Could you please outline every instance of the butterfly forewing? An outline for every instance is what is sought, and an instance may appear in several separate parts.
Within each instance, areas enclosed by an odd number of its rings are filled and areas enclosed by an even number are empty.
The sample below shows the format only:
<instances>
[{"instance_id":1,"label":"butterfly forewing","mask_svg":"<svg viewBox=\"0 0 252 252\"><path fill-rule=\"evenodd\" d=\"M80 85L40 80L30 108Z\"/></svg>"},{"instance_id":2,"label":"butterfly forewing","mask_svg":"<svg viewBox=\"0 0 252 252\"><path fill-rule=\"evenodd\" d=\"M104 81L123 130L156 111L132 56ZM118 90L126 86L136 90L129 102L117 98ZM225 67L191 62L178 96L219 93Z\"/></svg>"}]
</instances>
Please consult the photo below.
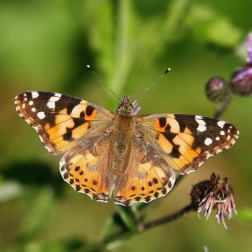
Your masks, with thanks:
<instances>
[{"instance_id":1,"label":"butterfly forewing","mask_svg":"<svg viewBox=\"0 0 252 252\"><path fill-rule=\"evenodd\" d=\"M105 109L81 99L56 93L37 91L30 92L24 92L15 97L15 101L16 109L20 116L22 117L37 131L40 138L46 148L55 154L63 153L72 148L84 138L93 134L93 132L101 131L107 127L114 115L111 111Z\"/></svg>"},{"instance_id":2,"label":"butterfly forewing","mask_svg":"<svg viewBox=\"0 0 252 252\"><path fill-rule=\"evenodd\" d=\"M158 115L142 116L137 119L139 127L143 133L145 137L162 156L164 158L171 168L182 174L187 174L196 169L209 157L233 145L238 137L239 131L230 123L212 118L192 115L174 114L156 114Z\"/></svg>"}]
</instances>

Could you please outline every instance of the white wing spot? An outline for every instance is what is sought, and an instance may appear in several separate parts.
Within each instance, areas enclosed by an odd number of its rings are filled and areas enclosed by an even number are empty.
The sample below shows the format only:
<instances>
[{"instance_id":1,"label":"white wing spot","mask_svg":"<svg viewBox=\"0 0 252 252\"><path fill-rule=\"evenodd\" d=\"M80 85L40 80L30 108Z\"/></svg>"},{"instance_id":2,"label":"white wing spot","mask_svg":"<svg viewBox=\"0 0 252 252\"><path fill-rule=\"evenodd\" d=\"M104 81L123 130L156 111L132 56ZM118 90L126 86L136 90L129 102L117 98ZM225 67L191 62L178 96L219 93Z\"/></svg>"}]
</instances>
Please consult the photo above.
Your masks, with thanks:
<instances>
[{"instance_id":1,"label":"white wing spot","mask_svg":"<svg viewBox=\"0 0 252 252\"><path fill-rule=\"evenodd\" d=\"M37 133L38 131L37 127L33 126L32 126L36 131ZM31 123L29 122L28 122L29 124ZM39 137L41 136L39 135L38 135Z\"/></svg>"},{"instance_id":2,"label":"white wing spot","mask_svg":"<svg viewBox=\"0 0 252 252\"><path fill-rule=\"evenodd\" d=\"M55 108L55 102L59 100L61 95L57 93L56 92L54 97L53 95L49 100L47 104L47 107L51 109Z\"/></svg>"},{"instance_id":3,"label":"white wing spot","mask_svg":"<svg viewBox=\"0 0 252 252\"><path fill-rule=\"evenodd\" d=\"M170 183L171 181L172 186L172 188L175 182L175 178L173 173L173 176L169 178ZM170 189L171 189L171 188L170 187Z\"/></svg>"},{"instance_id":4,"label":"white wing spot","mask_svg":"<svg viewBox=\"0 0 252 252\"><path fill-rule=\"evenodd\" d=\"M201 125L206 125L205 121L200 119L195 118L196 122Z\"/></svg>"},{"instance_id":5,"label":"white wing spot","mask_svg":"<svg viewBox=\"0 0 252 252\"><path fill-rule=\"evenodd\" d=\"M43 112L38 112L37 115L39 119L44 119L45 117L45 113Z\"/></svg>"},{"instance_id":6,"label":"white wing spot","mask_svg":"<svg viewBox=\"0 0 252 252\"><path fill-rule=\"evenodd\" d=\"M222 135L225 135L225 132L224 131L220 131L221 136Z\"/></svg>"},{"instance_id":7,"label":"white wing spot","mask_svg":"<svg viewBox=\"0 0 252 252\"><path fill-rule=\"evenodd\" d=\"M34 91L32 92L31 93L33 99L38 97L39 95L39 93Z\"/></svg>"},{"instance_id":8,"label":"white wing spot","mask_svg":"<svg viewBox=\"0 0 252 252\"><path fill-rule=\"evenodd\" d=\"M189 174L195 171L196 170L190 170L185 174Z\"/></svg>"},{"instance_id":9,"label":"white wing spot","mask_svg":"<svg viewBox=\"0 0 252 252\"><path fill-rule=\"evenodd\" d=\"M25 108L25 103L23 103L22 106L22 108Z\"/></svg>"},{"instance_id":10,"label":"white wing spot","mask_svg":"<svg viewBox=\"0 0 252 252\"><path fill-rule=\"evenodd\" d=\"M24 101L27 101L27 98L25 96Z\"/></svg>"},{"instance_id":11,"label":"white wing spot","mask_svg":"<svg viewBox=\"0 0 252 252\"><path fill-rule=\"evenodd\" d=\"M202 163L199 163L198 167L199 167L205 162L200 162Z\"/></svg>"},{"instance_id":12,"label":"white wing spot","mask_svg":"<svg viewBox=\"0 0 252 252\"><path fill-rule=\"evenodd\" d=\"M198 131L202 132L206 131L206 126L205 128L206 123L205 122L201 116L195 116L195 119L196 121L199 125L197 128Z\"/></svg>"},{"instance_id":13,"label":"white wing spot","mask_svg":"<svg viewBox=\"0 0 252 252\"><path fill-rule=\"evenodd\" d=\"M61 98L59 97L54 96L50 98L49 101L50 102L54 102L59 100Z\"/></svg>"},{"instance_id":14,"label":"white wing spot","mask_svg":"<svg viewBox=\"0 0 252 252\"><path fill-rule=\"evenodd\" d=\"M201 120L202 118L202 116L200 116L196 115L195 118L196 119L197 119Z\"/></svg>"},{"instance_id":15,"label":"white wing spot","mask_svg":"<svg viewBox=\"0 0 252 252\"><path fill-rule=\"evenodd\" d=\"M214 155L212 153L211 155L208 151L207 155L206 159L207 159L212 156Z\"/></svg>"},{"instance_id":16,"label":"white wing spot","mask_svg":"<svg viewBox=\"0 0 252 252\"><path fill-rule=\"evenodd\" d=\"M49 151L47 152L52 152L49 147L48 148L45 144L44 147Z\"/></svg>"},{"instance_id":17,"label":"white wing spot","mask_svg":"<svg viewBox=\"0 0 252 252\"><path fill-rule=\"evenodd\" d=\"M212 139L208 138L206 138L204 142L206 145L209 145L213 142Z\"/></svg>"},{"instance_id":18,"label":"white wing spot","mask_svg":"<svg viewBox=\"0 0 252 252\"><path fill-rule=\"evenodd\" d=\"M33 101L29 101L29 105L33 105Z\"/></svg>"},{"instance_id":19,"label":"white wing spot","mask_svg":"<svg viewBox=\"0 0 252 252\"><path fill-rule=\"evenodd\" d=\"M41 141L42 142L43 142L43 138L39 135L38 135Z\"/></svg>"},{"instance_id":20,"label":"white wing spot","mask_svg":"<svg viewBox=\"0 0 252 252\"><path fill-rule=\"evenodd\" d=\"M65 164L65 160L62 158L60 162L60 166L66 165Z\"/></svg>"},{"instance_id":21,"label":"white wing spot","mask_svg":"<svg viewBox=\"0 0 252 252\"><path fill-rule=\"evenodd\" d=\"M202 132L206 131L206 126L202 125L199 125L197 128L198 131ZM197 120L196 119L196 121L197 121Z\"/></svg>"},{"instance_id":22,"label":"white wing spot","mask_svg":"<svg viewBox=\"0 0 252 252\"><path fill-rule=\"evenodd\" d=\"M54 101L50 101L47 103L47 107L51 109L55 108L55 102Z\"/></svg>"},{"instance_id":23,"label":"white wing spot","mask_svg":"<svg viewBox=\"0 0 252 252\"><path fill-rule=\"evenodd\" d=\"M33 112L37 111L36 110L34 107L30 110Z\"/></svg>"},{"instance_id":24,"label":"white wing spot","mask_svg":"<svg viewBox=\"0 0 252 252\"><path fill-rule=\"evenodd\" d=\"M63 96L59 93L54 93L54 96L59 97Z\"/></svg>"},{"instance_id":25,"label":"white wing spot","mask_svg":"<svg viewBox=\"0 0 252 252\"><path fill-rule=\"evenodd\" d=\"M217 124L219 127L223 128L226 123L223 121L218 121Z\"/></svg>"},{"instance_id":26,"label":"white wing spot","mask_svg":"<svg viewBox=\"0 0 252 252\"><path fill-rule=\"evenodd\" d=\"M228 135L227 140L229 141L231 137L229 136L231 135Z\"/></svg>"},{"instance_id":27,"label":"white wing spot","mask_svg":"<svg viewBox=\"0 0 252 252\"><path fill-rule=\"evenodd\" d=\"M217 136L215 139L218 141L220 140L220 137Z\"/></svg>"}]
</instances>

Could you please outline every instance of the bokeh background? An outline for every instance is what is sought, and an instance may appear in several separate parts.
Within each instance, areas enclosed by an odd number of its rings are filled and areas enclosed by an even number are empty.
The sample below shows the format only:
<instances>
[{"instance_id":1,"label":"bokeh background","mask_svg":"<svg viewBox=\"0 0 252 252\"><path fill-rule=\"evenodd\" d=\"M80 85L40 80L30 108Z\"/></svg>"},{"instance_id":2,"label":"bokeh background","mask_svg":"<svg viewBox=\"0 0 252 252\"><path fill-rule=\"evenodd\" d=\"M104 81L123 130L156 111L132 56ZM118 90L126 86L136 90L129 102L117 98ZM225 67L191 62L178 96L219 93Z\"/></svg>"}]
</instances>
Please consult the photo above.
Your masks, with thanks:
<instances>
[{"instance_id":1,"label":"bokeh background","mask_svg":"<svg viewBox=\"0 0 252 252\"><path fill-rule=\"evenodd\" d=\"M173 70L137 100L142 107L141 114L160 113L183 113L213 116L216 106L207 100L204 90L206 81L213 76L221 76L228 80L235 68L245 64L246 54L244 43L252 25L252 0L234 1L223 0L199 1L180 0L166 1L123 0L81 1L60 0L40 1L23 0L17 1L0 1L1 42L0 47L1 67L1 156L0 193L0 251L25 251L29 252L44 251L87 251L86 247L101 238L103 231L111 216L117 209L112 200L106 204L92 201L88 196L76 193L71 187L62 180L58 170L59 156L53 156L43 147L35 131L22 120L15 111L14 97L21 92L31 90L53 91L79 97L115 111L118 101L115 96L99 83L93 74L85 68L89 63L102 80L120 97L126 94L134 98L158 78L168 66ZM252 97L234 97L222 119L233 123L240 131L239 140L232 148L210 159L195 172L187 176L177 188L165 197L149 204L145 220L152 220L176 211L190 203L190 191L193 184L209 178L212 172L228 178L235 191L235 199L238 215L227 221L228 230L216 222L214 212L207 222L203 216L199 219L194 211L184 217L112 245L114 251L204 251L203 245L211 251L251 251L252 246L251 233L251 209L252 205L251 188L252 169L251 155Z\"/></svg>"}]
</instances>

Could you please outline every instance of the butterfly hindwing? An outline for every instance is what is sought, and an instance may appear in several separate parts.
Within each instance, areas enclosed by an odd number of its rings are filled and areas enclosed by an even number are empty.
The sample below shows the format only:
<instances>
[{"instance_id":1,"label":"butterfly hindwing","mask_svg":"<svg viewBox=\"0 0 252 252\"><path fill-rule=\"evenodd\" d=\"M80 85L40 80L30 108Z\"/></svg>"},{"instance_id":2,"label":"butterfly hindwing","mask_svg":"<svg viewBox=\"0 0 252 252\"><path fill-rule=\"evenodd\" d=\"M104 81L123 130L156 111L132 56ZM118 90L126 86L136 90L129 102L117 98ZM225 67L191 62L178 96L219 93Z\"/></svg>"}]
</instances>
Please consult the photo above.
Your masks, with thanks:
<instances>
[{"instance_id":1,"label":"butterfly hindwing","mask_svg":"<svg viewBox=\"0 0 252 252\"><path fill-rule=\"evenodd\" d=\"M102 135L98 134L87 139L76 146L72 149L67 152L62 158L60 164L60 171L62 176L64 180L70 184L76 191L84 193L88 195L94 200L107 202L112 194L113 182L113 173L110 166L108 165L109 157L109 146L108 135Z\"/></svg>"},{"instance_id":2,"label":"butterfly hindwing","mask_svg":"<svg viewBox=\"0 0 252 252\"><path fill-rule=\"evenodd\" d=\"M120 174L115 182L115 198L114 200L116 203L128 206L135 202L143 202L147 203L153 200L166 195L172 188L175 182L175 176L173 171L168 167L166 162L154 148L146 142L143 138L139 137L134 139L134 142L132 148L132 156L130 160L122 173Z\"/></svg>"},{"instance_id":3,"label":"butterfly hindwing","mask_svg":"<svg viewBox=\"0 0 252 252\"><path fill-rule=\"evenodd\" d=\"M24 118L38 133L39 137L47 149L55 154L63 153L72 148L77 144L85 137L91 136L94 132L101 131L108 126L111 120L116 115L108 110L97 105L88 102L81 99L56 93L37 91L33 91L31 92L24 92L15 97L15 102L16 108L20 116Z\"/></svg>"},{"instance_id":4,"label":"butterfly hindwing","mask_svg":"<svg viewBox=\"0 0 252 252\"><path fill-rule=\"evenodd\" d=\"M238 137L239 132L233 125L227 122L216 119L201 116L177 114L159 114L157 115L141 116L137 118L138 127L144 136L162 156L164 158L171 168L182 174L187 174L196 169L209 157L219 152L232 146Z\"/></svg>"}]
</instances>

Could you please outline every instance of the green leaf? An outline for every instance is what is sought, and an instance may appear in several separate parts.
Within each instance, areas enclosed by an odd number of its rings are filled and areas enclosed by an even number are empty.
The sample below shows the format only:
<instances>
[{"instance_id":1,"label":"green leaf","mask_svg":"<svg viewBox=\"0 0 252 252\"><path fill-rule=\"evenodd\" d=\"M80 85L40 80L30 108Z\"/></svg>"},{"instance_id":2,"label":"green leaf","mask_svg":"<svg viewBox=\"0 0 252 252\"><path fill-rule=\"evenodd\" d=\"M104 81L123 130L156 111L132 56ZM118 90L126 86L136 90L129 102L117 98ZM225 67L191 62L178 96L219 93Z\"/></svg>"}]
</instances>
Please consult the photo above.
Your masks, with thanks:
<instances>
[{"instance_id":1,"label":"green leaf","mask_svg":"<svg viewBox=\"0 0 252 252\"><path fill-rule=\"evenodd\" d=\"M118 205L116 205L116 206L118 213L120 216L126 227L131 230L136 230L137 228L136 224L131 211L130 207L125 207Z\"/></svg>"},{"instance_id":2,"label":"green leaf","mask_svg":"<svg viewBox=\"0 0 252 252\"><path fill-rule=\"evenodd\" d=\"M109 218L106 222L105 226L103 228L101 233L101 237L105 237L111 234L117 230L119 226L120 225L116 222L116 218L118 215L118 213L115 213L113 216L109 217Z\"/></svg>"}]
</instances>

